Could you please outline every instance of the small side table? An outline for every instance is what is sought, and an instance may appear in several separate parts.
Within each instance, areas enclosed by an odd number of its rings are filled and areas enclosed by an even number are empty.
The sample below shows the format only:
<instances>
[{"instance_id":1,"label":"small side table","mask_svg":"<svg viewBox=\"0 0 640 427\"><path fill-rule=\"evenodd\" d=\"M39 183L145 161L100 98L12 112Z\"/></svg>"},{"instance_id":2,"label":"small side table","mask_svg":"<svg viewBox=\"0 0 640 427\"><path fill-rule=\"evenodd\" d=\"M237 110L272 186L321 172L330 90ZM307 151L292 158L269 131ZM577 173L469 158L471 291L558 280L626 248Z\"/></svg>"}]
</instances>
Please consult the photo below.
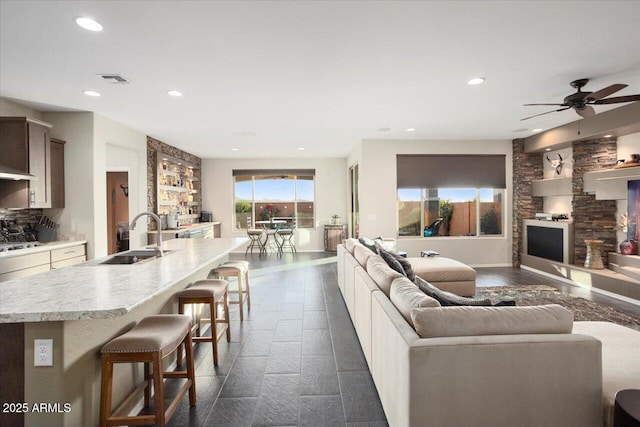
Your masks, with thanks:
<instances>
[{"instance_id":1,"label":"small side table","mask_svg":"<svg viewBox=\"0 0 640 427\"><path fill-rule=\"evenodd\" d=\"M640 390L634 389L627 389L616 392L614 411L614 416L613 427L640 427Z\"/></svg>"},{"instance_id":2,"label":"small side table","mask_svg":"<svg viewBox=\"0 0 640 427\"><path fill-rule=\"evenodd\" d=\"M327 252L337 252L337 245L347 238L347 231L348 229L346 224L342 224L338 225L324 225L324 250Z\"/></svg>"}]
</instances>

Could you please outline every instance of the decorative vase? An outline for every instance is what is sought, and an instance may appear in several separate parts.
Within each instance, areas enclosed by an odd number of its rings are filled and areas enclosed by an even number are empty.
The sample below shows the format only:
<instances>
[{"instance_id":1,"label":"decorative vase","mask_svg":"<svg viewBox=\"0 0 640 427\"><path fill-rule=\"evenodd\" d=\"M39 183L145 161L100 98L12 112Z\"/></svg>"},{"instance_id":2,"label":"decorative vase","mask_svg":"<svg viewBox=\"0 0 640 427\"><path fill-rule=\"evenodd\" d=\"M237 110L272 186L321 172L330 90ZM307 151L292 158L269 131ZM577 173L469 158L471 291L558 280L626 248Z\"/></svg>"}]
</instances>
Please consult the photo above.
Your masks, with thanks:
<instances>
[{"instance_id":1,"label":"decorative vase","mask_svg":"<svg viewBox=\"0 0 640 427\"><path fill-rule=\"evenodd\" d=\"M587 252L584 264L584 267L592 269L603 269L604 265L601 256L600 247L605 241L599 240L585 240L587 248Z\"/></svg>"},{"instance_id":2,"label":"decorative vase","mask_svg":"<svg viewBox=\"0 0 640 427\"><path fill-rule=\"evenodd\" d=\"M634 255L638 254L638 244L636 240L631 239L627 239L620 243L620 250L621 254L628 255Z\"/></svg>"}]
</instances>

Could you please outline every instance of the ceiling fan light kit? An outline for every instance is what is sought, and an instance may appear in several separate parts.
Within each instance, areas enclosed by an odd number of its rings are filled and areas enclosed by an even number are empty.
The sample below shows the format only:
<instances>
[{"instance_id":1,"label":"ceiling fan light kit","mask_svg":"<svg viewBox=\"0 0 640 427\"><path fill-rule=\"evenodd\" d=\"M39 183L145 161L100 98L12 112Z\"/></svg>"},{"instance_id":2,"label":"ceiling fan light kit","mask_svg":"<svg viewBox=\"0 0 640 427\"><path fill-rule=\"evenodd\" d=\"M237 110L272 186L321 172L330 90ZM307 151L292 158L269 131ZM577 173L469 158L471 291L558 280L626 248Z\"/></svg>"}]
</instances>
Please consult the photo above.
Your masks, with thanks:
<instances>
[{"instance_id":1,"label":"ceiling fan light kit","mask_svg":"<svg viewBox=\"0 0 640 427\"><path fill-rule=\"evenodd\" d=\"M569 84L578 90L574 93L566 96L561 104L553 103L529 104L523 104L526 106L556 106L560 108L531 116L521 119L521 121L548 114L567 110L572 108L576 113L582 117L589 117L596 114L595 110L591 105L600 105L622 103L640 101L640 95L631 95L605 98L629 86L625 84L614 84L594 92L588 92L580 90L590 81L585 78L576 80Z\"/></svg>"}]
</instances>

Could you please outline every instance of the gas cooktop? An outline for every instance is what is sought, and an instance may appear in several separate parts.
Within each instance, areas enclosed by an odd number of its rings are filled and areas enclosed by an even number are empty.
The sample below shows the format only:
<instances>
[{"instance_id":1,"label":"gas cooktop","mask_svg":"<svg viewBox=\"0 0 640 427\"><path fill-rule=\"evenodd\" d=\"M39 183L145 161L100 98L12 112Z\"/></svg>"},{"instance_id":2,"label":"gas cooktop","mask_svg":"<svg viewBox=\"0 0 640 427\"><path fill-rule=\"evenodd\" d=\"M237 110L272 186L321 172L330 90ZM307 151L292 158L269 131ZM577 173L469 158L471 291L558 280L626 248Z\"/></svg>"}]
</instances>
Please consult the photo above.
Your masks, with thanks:
<instances>
[{"instance_id":1,"label":"gas cooktop","mask_svg":"<svg viewBox=\"0 0 640 427\"><path fill-rule=\"evenodd\" d=\"M32 248L42 245L38 242L0 242L0 252L5 252L23 249Z\"/></svg>"}]
</instances>

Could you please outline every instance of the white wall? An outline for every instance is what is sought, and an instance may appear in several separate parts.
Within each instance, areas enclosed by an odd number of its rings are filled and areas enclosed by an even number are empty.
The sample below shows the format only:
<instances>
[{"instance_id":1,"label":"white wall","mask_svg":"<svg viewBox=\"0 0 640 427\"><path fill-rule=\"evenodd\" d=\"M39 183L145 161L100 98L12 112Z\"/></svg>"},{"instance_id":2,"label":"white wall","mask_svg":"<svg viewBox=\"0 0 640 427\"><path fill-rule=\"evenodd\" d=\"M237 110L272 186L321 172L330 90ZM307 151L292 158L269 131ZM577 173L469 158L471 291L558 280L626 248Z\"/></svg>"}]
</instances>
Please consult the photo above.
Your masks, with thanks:
<instances>
[{"instance_id":1,"label":"white wall","mask_svg":"<svg viewBox=\"0 0 640 427\"><path fill-rule=\"evenodd\" d=\"M96 231L95 235L96 257L106 256L108 251L107 228L107 199L106 176L107 171L129 171L129 210L131 218L141 212L147 211L147 190L146 135L102 116L95 114L94 145L95 149L94 166L95 171L94 196ZM132 249L147 246L147 218L142 218L138 220L136 229L130 233L130 244Z\"/></svg>"},{"instance_id":2,"label":"white wall","mask_svg":"<svg viewBox=\"0 0 640 427\"><path fill-rule=\"evenodd\" d=\"M397 187L396 154L504 154L506 158L506 177L507 185L505 205L505 235L501 237L403 237L398 239L397 248L407 251L409 256L419 256L419 251L427 249L435 250L444 255L475 266L503 265L511 266L512 216L512 141L447 141L425 140L364 140L361 146L361 153L358 161L360 168L360 235L369 237L382 236L397 236Z\"/></svg>"},{"instance_id":3,"label":"white wall","mask_svg":"<svg viewBox=\"0 0 640 427\"><path fill-rule=\"evenodd\" d=\"M129 207L132 216L146 210L146 135L94 113L65 113L43 113L43 119L53 125L52 136L66 141L65 148L65 209L47 209L45 213L60 224L60 235L75 240L87 240L87 254L89 259L106 256L108 252L106 198L106 172L110 170L129 171L130 186ZM142 220L135 232L130 236L132 248L146 245L146 222Z\"/></svg>"},{"instance_id":4,"label":"white wall","mask_svg":"<svg viewBox=\"0 0 640 427\"><path fill-rule=\"evenodd\" d=\"M235 230L233 220L235 208L233 179L232 170L237 169L316 169L315 188L316 227L312 229L296 229L294 242L298 251L324 251L324 225L329 223L332 215L337 214L343 218L347 218L347 192L348 182L346 176L347 163L345 158L284 158L282 159L202 159L202 192L203 210L212 211L215 221L222 221L221 228L222 237L246 236L246 232Z\"/></svg>"},{"instance_id":5,"label":"white wall","mask_svg":"<svg viewBox=\"0 0 640 427\"><path fill-rule=\"evenodd\" d=\"M7 117L27 117L36 119L43 120L41 112L14 102L5 98L0 98L0 116Z\"/></svg>"},{"instance_id":6,"label":"white wall","mask_svg":"<svg viewBox=\"0 0 640 427\"><path fill-rule=\"evenodd\" d=\"M95 225L93 197L94 187L93 140L94 117L93 113L79 113L64 112L60 113L43 113L43 119L53 125L51 132L52 136L66 141L65 148L65 209L47 209L44 213L60 224L59 238L66 237L73 240L87 240L87 255L89 259L94 258L95 250Z\"/></svg>"}]
</instances>

